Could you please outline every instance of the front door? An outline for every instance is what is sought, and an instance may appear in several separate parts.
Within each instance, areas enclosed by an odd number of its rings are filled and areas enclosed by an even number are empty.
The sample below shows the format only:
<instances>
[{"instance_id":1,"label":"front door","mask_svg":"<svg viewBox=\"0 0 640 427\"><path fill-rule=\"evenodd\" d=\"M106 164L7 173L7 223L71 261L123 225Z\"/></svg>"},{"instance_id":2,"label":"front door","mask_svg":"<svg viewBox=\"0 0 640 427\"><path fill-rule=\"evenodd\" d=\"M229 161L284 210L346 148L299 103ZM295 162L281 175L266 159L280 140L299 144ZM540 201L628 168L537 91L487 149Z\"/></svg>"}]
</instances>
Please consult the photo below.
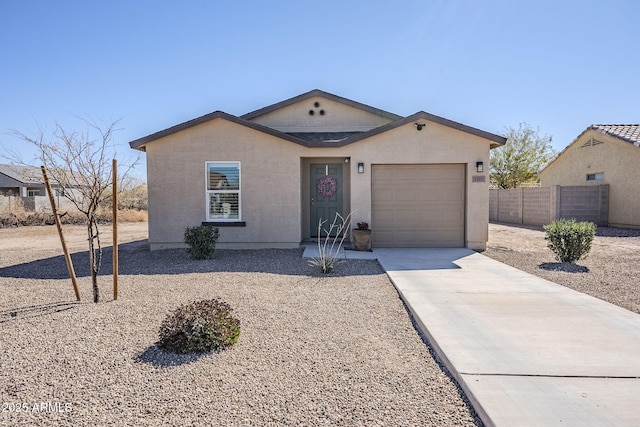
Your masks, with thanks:
<instances>
[{"instance_id":1,"label":"front door","mask_svg":"<svg viewBox=\"0 0 640 427\"><path fill-rule=\"evenodd\" d=\"M311 198L310 217L311 221L310 226L310 237L318 237L318 226L320 221L326 221L322 228L328 230L335 217L336 213L343 215L342 210L343 195L342 164L339 163L335 164L311 164L310 173L310 181L311 185L310 192ZM323 230L321 237L325 235Z\"/></svg>"}]
</instances>

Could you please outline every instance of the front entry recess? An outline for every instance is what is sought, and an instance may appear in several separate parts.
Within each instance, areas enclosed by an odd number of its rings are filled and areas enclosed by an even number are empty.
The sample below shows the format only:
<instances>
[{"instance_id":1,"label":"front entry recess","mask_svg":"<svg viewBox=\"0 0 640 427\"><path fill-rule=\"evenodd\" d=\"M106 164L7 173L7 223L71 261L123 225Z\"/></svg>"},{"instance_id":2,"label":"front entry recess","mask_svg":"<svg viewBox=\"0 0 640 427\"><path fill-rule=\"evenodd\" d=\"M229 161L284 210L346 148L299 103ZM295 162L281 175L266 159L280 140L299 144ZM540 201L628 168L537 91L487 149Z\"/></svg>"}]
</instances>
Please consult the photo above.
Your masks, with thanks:
<instances>
[{"instance_id":1,"label":"front entry recess","mask_svg":"<svg viewBox=\"0 0 640 427\"><path fill-rule=\"evenodd\" d=\"M328 229L335 218L336 213L343 215L342 211L343 207L343 185L342 164L310 164L310 181L311 185L310 192L311 197L310 202L310 237L318 237L318 227L319 221L327 221L322 228Z\"/></svg>"}]
</instances>

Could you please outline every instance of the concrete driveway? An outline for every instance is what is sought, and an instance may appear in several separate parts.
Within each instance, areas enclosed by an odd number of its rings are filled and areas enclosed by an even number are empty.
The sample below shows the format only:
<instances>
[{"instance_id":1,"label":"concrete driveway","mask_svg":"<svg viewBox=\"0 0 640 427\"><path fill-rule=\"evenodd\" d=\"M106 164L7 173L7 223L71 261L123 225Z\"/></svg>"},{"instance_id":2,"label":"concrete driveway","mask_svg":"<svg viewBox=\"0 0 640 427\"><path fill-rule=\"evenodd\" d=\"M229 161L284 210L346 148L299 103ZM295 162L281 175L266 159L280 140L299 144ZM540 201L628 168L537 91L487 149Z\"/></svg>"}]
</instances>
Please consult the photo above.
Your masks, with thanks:
<instances>
[{"instance_id":1,"label":"concrete driveway","mask_svg":"<svg viewBox=\"0 0 640 427\"><path fill-rule=\"evenodd\" d=\"M375 249L374 253L411 311L422 333L426 335L440 357L458 381L487 426L640 426L640 315L526 273L467 249L382 249Z\"/></svg>"}]
</instances>

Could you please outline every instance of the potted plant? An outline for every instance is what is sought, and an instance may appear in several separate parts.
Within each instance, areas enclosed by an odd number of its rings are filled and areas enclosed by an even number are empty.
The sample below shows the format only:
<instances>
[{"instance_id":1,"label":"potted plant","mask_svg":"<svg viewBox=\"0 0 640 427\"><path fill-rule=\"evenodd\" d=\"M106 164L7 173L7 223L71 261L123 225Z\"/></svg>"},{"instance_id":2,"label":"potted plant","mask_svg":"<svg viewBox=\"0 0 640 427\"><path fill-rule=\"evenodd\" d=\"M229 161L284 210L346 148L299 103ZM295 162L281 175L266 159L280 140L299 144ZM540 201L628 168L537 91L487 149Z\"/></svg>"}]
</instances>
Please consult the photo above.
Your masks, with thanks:
<instances>
[{"instance_id":1,"label":"potted plant","mask_svg":"<svg viewBox=\"0 0 640 427\"><path fill-rule=\"evenodd\" d=\"M371 234L371 230L367 222L357 222L357 228L352 230L354 250L364 251L368 250L370 242Z\"/></svg>"}]
</instances>

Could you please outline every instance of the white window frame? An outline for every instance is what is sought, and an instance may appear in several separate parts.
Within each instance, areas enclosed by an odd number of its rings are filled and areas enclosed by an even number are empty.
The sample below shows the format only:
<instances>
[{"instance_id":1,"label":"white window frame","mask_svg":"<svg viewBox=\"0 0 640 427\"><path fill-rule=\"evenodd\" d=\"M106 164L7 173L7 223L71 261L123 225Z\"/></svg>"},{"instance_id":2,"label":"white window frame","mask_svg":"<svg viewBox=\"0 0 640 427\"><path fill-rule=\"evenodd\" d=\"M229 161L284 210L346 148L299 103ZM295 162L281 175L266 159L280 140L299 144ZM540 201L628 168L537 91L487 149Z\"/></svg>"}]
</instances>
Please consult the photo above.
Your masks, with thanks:
<instances>
[{"instance_id":1,"label":"white window frame","mask_svg":"<svg viewBox=\"0 0 640 427\"><path fill-rule=\"evenodd\" d=\"M205 161L205 213L207 222L242 222L242 199L241 195L242 189L242 178L241 161L212 161ZM209 164L225 164L237 166L238 170L238 190L209 190ZM238 218L212 218L210 215L210 196L213 194L238 194Z\"/></svg>"}]
</instances>

